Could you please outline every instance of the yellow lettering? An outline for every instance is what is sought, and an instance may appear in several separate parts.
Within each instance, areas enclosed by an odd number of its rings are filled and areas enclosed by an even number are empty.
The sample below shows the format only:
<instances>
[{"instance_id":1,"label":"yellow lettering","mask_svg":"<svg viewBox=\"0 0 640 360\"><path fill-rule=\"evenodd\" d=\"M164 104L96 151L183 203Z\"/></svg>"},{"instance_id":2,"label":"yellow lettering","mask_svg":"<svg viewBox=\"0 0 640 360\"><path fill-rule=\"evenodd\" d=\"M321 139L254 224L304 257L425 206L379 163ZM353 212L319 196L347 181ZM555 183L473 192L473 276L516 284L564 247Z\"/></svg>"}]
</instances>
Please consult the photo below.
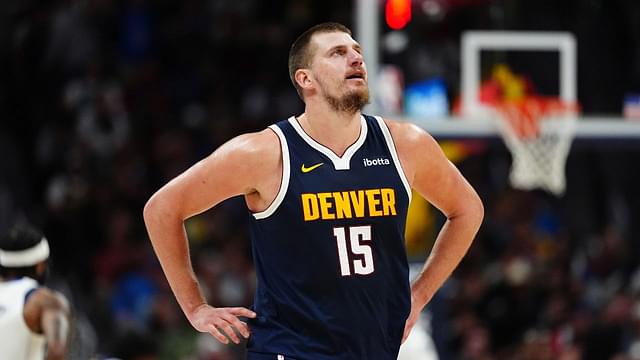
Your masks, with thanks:
<instances>
[{"instance_id":1,"label":"yellow lettering","mask_svg":"<svg viewBox=\"0 0 640 360\"><path fill-rule=\"evenodd\" d=\"M356 190L337 192L309 193L301 194L301 198L304 218L305 221L341 219L357 218L387 216L393 216L397 214L395 205L396 201L395 194L395 190L391 188L384 188L382 189L376 189Z\"/></svg>"},{"instance_id":2,"label":"yellow lettering","mask_svg":"<svg viewBox=\"0 0 640 360\"><path fill-rule=\"evenodd\" d=\"M395 200L395 193L393 189L387 188L383 188L381 191L382 198L383 212L385 216L392 215L396 215Z\"/></svg>"},{"instance_id":3,"label":"yellow lettering","mask_svg":"<svg viewBox=\"0 0 640 360\"><path fill-rule=\"evenodd\" d=\"M352 218L351 206L349 200L349 192L333 192L333 196L335 201L335 206L336 214L338 219L348 218Z\"/></svg>"},{"instance_id":4,"label":"yellow lettering","mask_svg":"<svg viewBox=\"0 0 640 360\"><path fill-rule=\"evenodd\" d=\"M363 190L358 190L357 192L355 191L350 191L349 193L356 217L364 217L364 209L365 205L364 192Z\"/></svg>"},{"instance_id":5,"label":"yellow lettering","mask_svg":"<svg viewBox=\"0 0 640 360\"><path fill-rule=\"evenodd\" d=\"M372 189L370 190L366 190L366 193L368 201L369 212L369 216L375 217L376 216L382 216L382 211L376 208L376 205L380 204L380 199L375 196L380 194L380 189Z\"/></svg>"},{"instance_id":6,"label":"yellow lettering","mask_svg":"<svg viewBox=\"0 0 640 360\"><path fill-rule=\"evenodd\" d=\"M304 220L307 221L317 220L320 216L318 204L318 200L316 194L309 193L301 194L301 198L303 207Z\"/></svg>"},{"instance_id":7,"label":"yellow lettering","mask_svg":"<svg viewBox=\"0 0 640 360\"><path fill-rule=\"evenodd\" d=\"M320 210L322 219L335 219L335 214L329 212L329 210L332 206L332 203L328 201L329 197L330 199L332 195L331 193L319 193L317 194L320 204Z\"/></svg>"}]
</instances>

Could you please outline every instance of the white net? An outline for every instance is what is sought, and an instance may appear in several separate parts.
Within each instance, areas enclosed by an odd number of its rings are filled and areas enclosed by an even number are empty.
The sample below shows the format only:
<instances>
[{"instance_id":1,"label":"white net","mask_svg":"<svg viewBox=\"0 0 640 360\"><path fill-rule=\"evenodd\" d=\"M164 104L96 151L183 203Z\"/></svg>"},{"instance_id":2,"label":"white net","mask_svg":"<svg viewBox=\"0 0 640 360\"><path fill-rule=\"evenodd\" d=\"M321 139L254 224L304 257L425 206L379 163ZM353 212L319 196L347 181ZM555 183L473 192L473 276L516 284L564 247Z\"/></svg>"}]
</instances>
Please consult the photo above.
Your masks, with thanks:
<instances>
[{"instance_id":1,"label":"white net","mask_svg":"<svg viewBox=\"0 0 640 360\"><path fill-rule=\"evenodd\" d=\"M499 130L504 141L512 155L512 164L509 177L511 185L516 189L529 190L539 188L559 196L563 195L566 187L565 168L566 160L574 137L577 118L575 112L569 110L552 113L538 119L534 119L534 123L528 122L522 118L527 115L522 112L502 112L495 110ZM535 126L535 134L523 135L521 128L526 122L530 126Z\"/></svg>"}]
</instances>

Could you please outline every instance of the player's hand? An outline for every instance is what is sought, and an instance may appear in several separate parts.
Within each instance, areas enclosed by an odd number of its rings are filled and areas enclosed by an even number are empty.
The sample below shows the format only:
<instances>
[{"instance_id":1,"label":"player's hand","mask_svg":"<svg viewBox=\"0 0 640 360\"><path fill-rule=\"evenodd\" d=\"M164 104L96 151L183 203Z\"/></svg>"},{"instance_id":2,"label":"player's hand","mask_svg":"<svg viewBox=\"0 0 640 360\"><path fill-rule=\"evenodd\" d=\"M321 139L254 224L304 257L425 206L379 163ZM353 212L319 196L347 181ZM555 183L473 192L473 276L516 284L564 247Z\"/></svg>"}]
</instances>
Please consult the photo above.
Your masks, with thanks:
<instances>
[{"instance_id":1,"label":"player's hand","mask_svg":"<svg viewBox=\"0 0 640 360\"><path fill-rule=\"evenodd\" d=\"M411 311L406 321L402 341L403 344L408 337L417 321L421 313L423 307L416 303L412 295L412 302Z\"/></svg>"},{"instance_id":2,"label":"player's hand","mask_svg":"<svg viewBox=\"0 0 640 360\"><path fill-rule=\"evenodd\" d=\"M417 321L420 315L420 311L414 311L412 307L412 310L405 324L404 335L403 333L402 343L404 343L408 337L410 333Z\"/></svg>"},{"instance_id":3,"label":"player's hand","mask_svg":"<svg viewBox=\"0 0 640 360\"><path fill-rule=\"evenodd\" d=\"M229 344L229 339L236 344L240 344L238 333L245 338L250 337L250 332L249 328L245 322L241 321L238 317L256 318L256 314L251 310L241 307L217 308L204 304L197 308L193 313L190 320L193 327L200 332L209 333L219 341L224 344Z\"/></svg>"}]
</instances>

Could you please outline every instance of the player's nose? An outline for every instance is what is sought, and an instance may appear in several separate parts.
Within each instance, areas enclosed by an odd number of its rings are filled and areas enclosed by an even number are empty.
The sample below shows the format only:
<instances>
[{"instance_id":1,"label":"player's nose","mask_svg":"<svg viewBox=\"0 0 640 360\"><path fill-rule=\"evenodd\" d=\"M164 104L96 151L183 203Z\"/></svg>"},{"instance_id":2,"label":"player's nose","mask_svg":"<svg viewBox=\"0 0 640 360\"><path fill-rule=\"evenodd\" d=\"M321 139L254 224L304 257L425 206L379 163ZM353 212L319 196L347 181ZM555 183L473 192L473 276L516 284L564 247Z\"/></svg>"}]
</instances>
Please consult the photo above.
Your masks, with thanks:
<instances>
[{"instance_id":1,"label":"player's nose","mask_svg":"<svg viewBox=\"0 0 640 360\"><path fill-rule=\"evenodd\" d=\"M361 53L352 49L350 52L349 57L349 61L351 66L359 67L363 65L364 61L364 59Z\"/></svg>"}]
</instances>

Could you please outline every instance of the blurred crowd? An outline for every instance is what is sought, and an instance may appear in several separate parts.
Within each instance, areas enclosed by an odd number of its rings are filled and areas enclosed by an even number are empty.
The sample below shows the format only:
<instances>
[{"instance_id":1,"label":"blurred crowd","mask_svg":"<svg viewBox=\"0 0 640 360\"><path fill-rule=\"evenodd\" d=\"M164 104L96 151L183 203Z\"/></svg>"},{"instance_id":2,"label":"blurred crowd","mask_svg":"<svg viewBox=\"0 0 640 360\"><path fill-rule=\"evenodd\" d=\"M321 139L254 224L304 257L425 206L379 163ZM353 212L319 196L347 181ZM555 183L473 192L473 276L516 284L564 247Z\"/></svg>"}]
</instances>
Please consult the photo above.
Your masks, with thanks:
<instances>
[{"instance_id":1,"label":"blurred crowd","mask_svg":"<svg viewBox=\"0 0 640 360\"><path fill-rule=\"evenodd\" d=\"M177 306L149 244L141 217L143 204L155 190L235 134L257 130L302 110L302 105L288 79L286 53L295 36L314 23L331 20L353 25L353 3L341 1L169 0L5 0L0 9L0 232L19 216L41 225L52 246L50 285L64 292L73 303L75 324L71 358L174 359L242 359L242 346L221 346L211 337L193 331ZM441 359L640 359L640 273L637 268L640 245L638 170L629 166L638 162L640 146L634 143L577 146L568 163L568 192L561 200L539 192L524 193L507 188L508 155L501 145L489 141L480 152L457 163L483 197L488 212L481 233L463 264L430 305L432 335ZM541 26L547 30L561 29L574 4L584 16L569 28L585 38L602 19L597 14L615 14L628 22L604 24L601 33L627 37L602 45L620 52L611 55L611 72L600 71L596 76L610 74L620 82L603 80L600 97L589 79L579 94L585 110L614 111L621 105L612 97L640 84L640 33L639 19L626 12L638 7L633 1L591 1L592 8L574 0L556 6L551 0L517 8L504 1L441 1L451 12L440 19L416 17L411 46L403 53L386 54L384 58L407 68L407 82L440 72L455 92L458 80L457 46L461 30L469 28L506 28L516 23L504 13L527 14L524 28L534 29L532 14L551 12ZM214 305L251 306L255 280L246 226L248 215L243 200L238 197L186 222L193 252L193 263L207 297ZM583 41L578 46L585 55L600 54ZM628 77L617 76L622 66L630 72ZM581 72L592 71L581 64Z\"/></svg>"}]
</instances>

